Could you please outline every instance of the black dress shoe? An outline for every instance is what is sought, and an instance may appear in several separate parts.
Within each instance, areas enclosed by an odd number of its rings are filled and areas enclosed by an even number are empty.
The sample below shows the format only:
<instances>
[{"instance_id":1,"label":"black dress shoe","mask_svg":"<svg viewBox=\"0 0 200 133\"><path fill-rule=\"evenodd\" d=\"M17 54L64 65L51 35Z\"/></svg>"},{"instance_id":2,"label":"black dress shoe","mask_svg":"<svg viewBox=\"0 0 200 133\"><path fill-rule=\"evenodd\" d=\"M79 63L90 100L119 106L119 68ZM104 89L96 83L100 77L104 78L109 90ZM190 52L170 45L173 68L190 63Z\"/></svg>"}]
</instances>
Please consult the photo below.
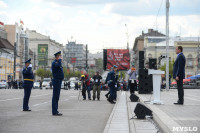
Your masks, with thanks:
<instances>
[{"instance_id":1,"label":"black dress shoe","mask_svg":"<svg viewBox=\"0 0 200 133\"><path fill-rule=\"evenodd\" d=\"M32 111L29 109L25 109L22 111Z\"/></svg>"},{"instance_id":2,"label":"black dress shoe","mask_svg":"<svg viewBox=\"0 0 200 133\"><path fill-rule=\"evenodd\" d=\"M104 95L107 97L105 98L108 98L108 94Z\"/></svg>"},{"instance_id":3,"label":"black dress shoe","mask_svg":"<svg viewBox=\"0 0 200 133\"><path fill-rule=\"evenodd\" d=\"M177 103L173 103L176 105L183 105L183 103L179 102Z\"/></svg>"},{"instance_id":4,"label":"black dress shoe","mask_svg":"<svg viewBox=\"0 0 200 133\"><path fill-rule=\"evenodd\" d=\"M57 113L59 114L53 114L53 116L62 116L64 114L61 113Z\"/></svg>"}]
</instances>

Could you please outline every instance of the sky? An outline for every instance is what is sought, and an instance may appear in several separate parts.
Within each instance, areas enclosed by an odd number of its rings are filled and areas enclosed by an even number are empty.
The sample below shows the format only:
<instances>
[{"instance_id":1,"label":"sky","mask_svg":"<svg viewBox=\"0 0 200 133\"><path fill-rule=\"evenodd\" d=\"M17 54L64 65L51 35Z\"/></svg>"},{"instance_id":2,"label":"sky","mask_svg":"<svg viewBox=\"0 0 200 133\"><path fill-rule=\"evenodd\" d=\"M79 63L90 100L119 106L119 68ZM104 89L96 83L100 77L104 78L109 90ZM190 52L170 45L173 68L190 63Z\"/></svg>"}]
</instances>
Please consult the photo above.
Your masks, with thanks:
<instances>
[{"instance_id":1,"label":"sky","mask_svg":"<svg viewBox=\"0 0 200 133\"><path fill-rule=\"evenodd\" d=\"M128 41L130 46L128 47L132 48L136 37L141 35L142 31L148 32L148 29L153 29L165 34L166 17L165 16L166 8L165 10L166 0L0 0L0 20L5 24L13 24L16 22L20 23L20 18L24 23L24 27L30 30L34 30L45 35L49 36L54 40L64 45L68 43L68 41L75 41L82 44L88 44L89 51L92 53L98 52L102 52L103 48L126 48L127 42ZM180 36L187 37L196 37L200 36L200 8L198 7L200 4L200 0L170 0L169 19L169 30L170 37Z\"/></svg>"}]
</instances>

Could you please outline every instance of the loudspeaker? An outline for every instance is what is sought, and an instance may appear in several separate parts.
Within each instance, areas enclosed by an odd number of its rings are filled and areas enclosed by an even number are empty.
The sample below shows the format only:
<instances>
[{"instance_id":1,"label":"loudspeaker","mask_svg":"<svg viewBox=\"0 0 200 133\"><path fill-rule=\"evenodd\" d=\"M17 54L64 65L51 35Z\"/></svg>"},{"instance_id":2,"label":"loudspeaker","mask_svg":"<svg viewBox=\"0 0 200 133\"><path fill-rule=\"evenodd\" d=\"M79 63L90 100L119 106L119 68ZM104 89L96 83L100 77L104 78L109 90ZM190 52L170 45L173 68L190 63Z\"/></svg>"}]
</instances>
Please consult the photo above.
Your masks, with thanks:
<instances>
[{"instance_id":1,"label":"loudspeaker","mask_svg":"<svg viewBox=\"0 0 200 133\"><path fill-rule=\"evenodd\" d=\"M139 68L142 69L144 68L144 51L139 51Z\"/></svg>"},{"instance_id":2,"label":"loudspeaker","mask_svg":"<svg viewBox=\"0 0 200 133\"><path fill-rule=\"evenodd\" d=\"M134 111L134 112L138 119L144 119L146 115L147 116L153 116L152 113L152 111L145 106L140 103L138 103L135 108Z\"/></svg>"},{"instance_id":3,"label":"loudspeaker","mask_svg":"<svg viewBox=\"0 0 200 133\"><path fill-rule=\"evenodd\" d=\"M139 97L137 95L133 94L131 94L130 97L131 102L138 102L139 101Z\"/></svg>"},{"instance_id":4,"label":"loudspeaker","mask_svg":"<svg viewBox=\"0 0 200 133\"><path fill-rule=\"evenodd\" d=\"M150 59L149 60L149 69L153 69L157 70L157 59L156 58L152 58Z\"/></svg>"},{"instance_id":5,"label":"loudspeaker","mask_svg":"<svg viewBox=\"0 0 200 133\"><path fill-rule=\"evenodd\" d=\"M107 68L107 49L103 49L103 69L106 70Z\"/></svg>"},{"instance_id":6,"label":"loudspeaker","mask_svg":"<svg viewBox=\"0 0 200 133\"><path fill-rule=\"evenodd\" d=\"M148 75L148 69L139 69L139 76L138 81L139 79L139 84L138 93L141 94L148 94L152 92L153 90L153 84L152 75Z\"/></svg>"}]
</instances>

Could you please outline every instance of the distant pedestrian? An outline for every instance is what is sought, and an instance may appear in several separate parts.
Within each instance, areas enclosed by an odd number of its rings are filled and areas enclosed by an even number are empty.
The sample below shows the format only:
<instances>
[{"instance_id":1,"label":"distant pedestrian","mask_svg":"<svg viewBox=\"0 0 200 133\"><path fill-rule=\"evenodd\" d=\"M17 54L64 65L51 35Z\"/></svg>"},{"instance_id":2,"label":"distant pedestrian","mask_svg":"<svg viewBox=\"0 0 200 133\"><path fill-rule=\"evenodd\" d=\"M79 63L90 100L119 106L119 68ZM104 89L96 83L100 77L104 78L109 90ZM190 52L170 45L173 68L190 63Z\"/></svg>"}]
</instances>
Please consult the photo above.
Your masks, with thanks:
<instances>
[{"instance_id":1,"label":"distant pedestrian","mask_svg":"<svg viewBox=\"0 0 200 133\"><path fill-rule=\"evenodd\" d=\"M91 100L90 86L90 79L88 75L89 74L85 74L85 80L86 90L88 95L88 99ZM86 96L85 97L86 99Z\"/></svg>"},{"instance_id":2,"label":"distant pedestrian","mask_svg":"<svg viewBox=\"0 0 200 133\"><path fill-rule=\"evenodd\" d=\"M67 89L67 82L65 80L64 85L64 89Z\"/></svg>"},{"instance_id":3,"label":"distant pedestrian","mask_svg":"<svg viewBox=\"0 0 200 133\"><path fill-rule=\"evenodd\" d=\"M127 72L130 77L129 78L128 85L129 83L130 94L135 93L135 92L137 89L137 81L136 83L137 77L137 72L135 68L136 67L133 67Z\"/></svg>"},{"instance_id":4,"label":"distant pedestrian","mask_svg":"<svg viewBox=\"0 0 200 133\"><path fill-rule=\"evenodd\" d=\"M100 87L101 83L100 80L103 78L100 76L98 70L93 78L94 80L93 94L93 100L95 100L96 96L96 91L97 93L97 99L100 100L100 93L101 85Z\"/></svg>"},{"instance_id":5,"label":"distant pedestrian","mask_svg":"<svg viewBox=\"0 0 200 133\"><path fill-rule=\"evenodd\" d=\"M31 94L32 86L33 88L34 77L32 69L31 59L30 59L25 62L25 66L22 73L23 73L24 82L23 84L24 92L23 107L23 111L32 111L29 109L28 102L29 104L29 99ZM17 83L16 84L18 87Z\"/></svg>"},{"instance_id":6,"label":"distant pedestrian","mask_svg":"<svg viewBox=\"0 0 200 133\"><path fill-rule=\"evenodd\" d=\"M51 66L53 78L52 82L53 86L53 90L52 105L52 115L57 116L62 116L62 113L59 113L58 108L58 102L59 100L61 87L62 81L64 78L64 76L62 64L62 58L61 51L58 52L53 55L55 55L55 59L52 63L52 68Z\"/></svg>"},{"instance_id":7,"label":"distant pedestrian","mask_svg":"<svg viewBox=\"0 0 200 133\"><path fill-rule=\"evenodd\" d=\"M75 82L75 90L79 90L78 89L79 85L78 87L78 82Z\"/></svg>"},{"instance_id":8,"label":"distant pedestrian","mask_svg":"<svg viewBox=\"0 0 200 133\"><path fill-rule=\"evenodd\" d=\"M185 77L185 62L186 60L184 55L183 52L182 54L183 50L182 46L178 46L177 45L176 50L177 57L173 67L173 78L176 79L178 92L178 99L177 103L173 103L176 104L183 105L184 103L184 93L183 84L183 80Z\"/></svg>"}]
</instances>

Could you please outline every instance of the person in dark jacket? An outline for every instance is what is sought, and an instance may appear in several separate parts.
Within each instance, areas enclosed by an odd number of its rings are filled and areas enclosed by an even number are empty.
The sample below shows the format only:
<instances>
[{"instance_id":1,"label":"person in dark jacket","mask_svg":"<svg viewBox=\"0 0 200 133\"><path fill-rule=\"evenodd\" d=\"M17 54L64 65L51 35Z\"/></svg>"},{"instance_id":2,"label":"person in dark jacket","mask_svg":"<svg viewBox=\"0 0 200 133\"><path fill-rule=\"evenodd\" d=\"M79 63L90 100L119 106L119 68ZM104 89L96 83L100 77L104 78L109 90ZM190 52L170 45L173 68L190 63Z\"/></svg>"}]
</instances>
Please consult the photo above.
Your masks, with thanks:
<instances>
[{"instance_id":1,"label":"person in dark jacket","mask_svg":"<svg viewBox=\"0 0 200 133\"><path fill-rule=\"evenodd\" d=\"M97 99L100 100L100 84L101 86L100 82L101 84L100 80L103 78L99 75L99 72L97 71L95 76L93 77L94 81L93 94L93 100L95 100L96 96L96 91L97 93Z\"/></svg>"},{"instance_id":2,"label":"person in dark jacket","mask_svg":"<svg viewBox=\"0 0 200 133\"><path fill-rule=\"evenodd\" d=\"M108 74L108 78L107 79L108 85L110 89L110 94L108 100L111 104L115 104L116 103L112 100L116 100L117 83L118 77L116 74L117 70L117 68L118 68L115 64L113 67L113 71L109 72Z\"/></svg>"},{"instance_id":3,"label":"person in dark jacket","mask_svg":"<svg viewBox=\"0 0 200 133\"><path fill-rule=\"evenodd\" d=\"M25 66L22 73L23 73L24 82L23 84L24 92L23 107L23 111L32 111L29 109L28 102L29 104L29 99L31 94L32 86L33 88L34 77L32 69L31 59L30 59L25 62Z\"/></svg>"},{"instance_id":4,"label":"person in dark jacket","mask_svg":"<svg viewBox=\"0 0 200 133\"><path fill-rule=\"evenodd\" d=\"M178 104L183 105L184 101L184 95L183 84L183 80L185 77L185 64L186 60L184 55L183 52L182 54L183 50L182 46L178 46L177 48L176 46L176 51L177 57L173 67L173 78L176 79L178 92L178 99L177 103L173 103L175 104Z\"/></svg>"},{"instance_id":5,"label":"person in dark jacket","mask_svg":"<svg viewBox=\"0 0 200 133\"><path fill-rule=\"evenodd\" d=\"M90 79L87 73L86 75L85 73L84 77L82 74L82 80L81 78L82 84L82 92L83 100L86 100L86 90L88 94L88 99L91 100L90 87Z\"/></svg>"},{"instance_id":6,"label":"person in dark jacket","mask_svg":"<svg viewBox=\"0 0 200 133\"><path fill-rule=\"evenodd\" d=\"M58 52L53 55L55 55L55 59L52 63L52 68L51 66L53 78L52 82L53 86L53 90L52 105L52 115L57 116L62 116L62 113L59 113L58 108L58 102L59 100L61 87L62 81L64 78L64 76L62 64L62 60L61 51Z\"/></svg>"}]
</instances>

